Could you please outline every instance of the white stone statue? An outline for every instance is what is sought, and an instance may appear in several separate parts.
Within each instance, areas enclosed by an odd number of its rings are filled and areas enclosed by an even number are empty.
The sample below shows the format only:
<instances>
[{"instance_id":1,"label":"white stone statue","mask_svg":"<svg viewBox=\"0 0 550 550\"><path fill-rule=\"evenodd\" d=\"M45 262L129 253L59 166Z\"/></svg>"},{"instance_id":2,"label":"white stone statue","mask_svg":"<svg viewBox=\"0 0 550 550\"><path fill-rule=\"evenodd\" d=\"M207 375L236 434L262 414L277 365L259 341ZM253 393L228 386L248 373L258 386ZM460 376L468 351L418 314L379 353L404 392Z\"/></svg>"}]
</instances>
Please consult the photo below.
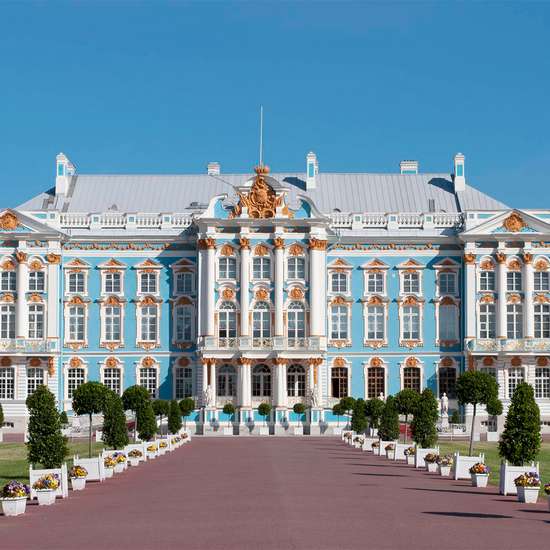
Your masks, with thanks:
<instances>
[{"instance_id":1,"label":"white stone statue","mask_svg":"<svg viewBox=\"0 0 550 550\"><path fill-rule=\"evenodd\" d=\"M313 389L311 391L311 397L310 395L311 404L312 408L318 408L319 404L317 388L316 384Z\"/></svg>"},{"instance_id":2,"label":"white stone statue","mask_svg":"<svg viewBox=\"0 0 550 550\"><path fill-rule=\"evenodd\" d=\"M383 401L385 401L385 397L383 392L380 392L378 398Z\"/></svg>"},{"instance_id":3,"label":"white stone statue","mask_svg":"<svg viewBox=\"0 0 550 550\"><path fill-rule=\"evenodd\" d=\"M212 393L212 389L210 385L209 384L203 393L203 403L206 408L210 407L212 405L213 397Z\"/></svg>"},{"instance_id":4,"label":"white stone statue","mask_svg":"<svg viewBox=\"0 0 550 550\"><path fill-rule=\"evenodd\" d=\"M449 401L447 396L444 392L441 398L441 411L442 415L448 415L448 403Z\"/></svg>"}]
</instances>

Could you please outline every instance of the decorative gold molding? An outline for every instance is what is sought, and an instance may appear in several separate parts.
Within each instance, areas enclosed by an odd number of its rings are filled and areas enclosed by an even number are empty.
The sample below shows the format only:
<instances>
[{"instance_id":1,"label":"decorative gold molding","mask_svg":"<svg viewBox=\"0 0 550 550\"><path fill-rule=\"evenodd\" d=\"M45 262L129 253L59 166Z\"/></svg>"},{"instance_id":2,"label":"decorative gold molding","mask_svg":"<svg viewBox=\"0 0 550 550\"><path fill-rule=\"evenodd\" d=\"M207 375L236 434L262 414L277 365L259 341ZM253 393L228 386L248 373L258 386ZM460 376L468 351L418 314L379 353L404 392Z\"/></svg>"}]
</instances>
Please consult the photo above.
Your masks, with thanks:
<instances>
[{"instance_id":1,"label":"decorative gold molding","mask_svg":"<svg viewBox=\"0 0 550 550\"><path fill-rule=\"evenodd\" d=\"M11 212L6 212L0 216L0 229L6 231L12 231L16 229L20 225L21 225L16 215Z\"/></svg>"},{"instance_id":2,"label":"decorative gold molding","mask_svg":"<svg viewBox=\"0 0 550 550\"><path fill-rule=\"evenodd\" d=\"M406 367L418 367L419 365L419 360L415 357L411 356L406 359L405 364Z\"/></svg>"},{"instance_id":3,"label":"decorative gold molding","mask_svg":"<svg viewBox=\"0 0 550 550\"><path fill-rule=\"evenodd\" d=\"M490 367L494 365L494 360L492 357L488 356L487 356L483 358L482 362L483 366Z\"/></svg>"},{"instance_id":4,"label":"decorative gold molding","mask_svg":"<svg viewBox=\"0 0 550 550\"><path fill-rule=\"evenodd\" d=\"M289 255L294 256L298 256L303 255L304 251L304 249L301 245L297 243L293 243L289 248Z\"/></svg>"},{"instance_id":5,"label":"decorative gold molding","mask_svg":"<svg viewBox=\"0 0 550 550\"><path fill-rule=\"evenodd\" d=\"M49 376L51 376L55 375L55 360L53 356L49 356L51 357L48 357L48 372Z\"/></svg>"},{"instance_id":6,"label":"decorative gold molding","mask_svg":"<svg viewBox=\"0 0 550 550\"><path fill-rule=\"evenodd\" d=\"M86 304L82 298L80 296L76 295L77 296L73 296L67 303L67 305L86 305Z\"/></svg>"},{"instance_id":7,"label":"decorative gold molding","mask_svg":"<svg viewBox=\"0 0 550 550\"><path fill-rule=\"evenodd\" d=\"M221 294L222 294L222 298L225 300L230 300L234 299L235 295L235 293L233 289L229 288L224 288Z\"/></svg>"},{"instance_id":8,"label":"decorative gold molding","mask_svg":"<svg viewBox=\"0 0 550 550\"><path fill-rule=\"evenodd\" d=\"M246 249L250 250L250 241L248 238L244 237L240 237L239 241L241 250Z\"/></svg>"},{"instance_id":9,"label":"decorative gold molding","mask_svg":"<svg viewBox=\"0 0 550 550\"><path fill-rule=\"evenodd\" d=\"M493 295L489 294L486 294L480 298L480 303L485 304L490 304L495 303L495 299Z\"/></svg>"},{"instance_id":10,"label":"decorative gold molding","mask_svg":"<svg viewBox=\"0 0 550 550\"><path fill-rule=\"evenodd\" d=\"M114 357L108 357L105 361L105 367L110 368L117 368L119 367L119 363L117 359Z\"/></svg>"},{"instance_id":11,"label":"decorative gold molding","mask_svg":"<svg viewBox=\"0 0 550 550\"><path fill-rule=\"evenodd\" d=\"M48 253L46 256L46 260L51 264L60 264L61 262L61 255L52 253Z\"/></svg>"},{"instance_id":12,"label":"decorative gold molding","mask_svg":"<svg viewBox=\"0 0 550 550\"><path fill-rule=\"evenodd\" d=\"M506 261L506 256L505 254L501 252L497 252L495 255L496 258L498 263L500 264L504 264Z\"/></svg>"},{"instance_id":13,"label":"decorative gold molding","mask_svg":"<svg viewBox=\"0 0 550 550\"><path fill-rule=\"evenodd\" d=\"M526 227L526 224L520 215L514 212L507 217L503 222L502 226L506 231L514 233L520 232L524 228Z\"/></svg>"},{"instance_id":14,"label":"decorative gold molding","mask_svg":"<svg viewBox=\"0 0 550 550\"><path fill-rule=\"evenodd\" d=\"M238 364L245 366L245 365L249 366L253 363L252 359L245 357L239 357L237 360Z\"/></svg>"},{"instance_id":15,"label":"decorative gold molding","mask_svg":"<svg viewBox=\"0 0 550 550\"><path fill-rule=\"evenodd\" d=\"M6 271L10 271L15 270L16 266L13 260L9 258L3 262L1 266L2 270Z\"/></svg>"},{"instance_id":16,"label":"decorative gold molding","mask_svg":"<svg viewBox=\"0 0 550 550\"><path fill-rule=\"evenodd\" d=\"M268 255L269 251L267 247L263 244L259 244L255 246L254 250L254 254L257 256L264 256Z\"/></svg>"},{"instance_id":17,"label":"decorative gold molding","mask_svg":"<svg viewBox=\"0 0 550 550\"><path fill-rule=\"evenodd\" d=\"M294 287L290 290L289 294L290 298L296 300L300 300L304 298L304 293L302 289L298 287Z\"/></svg>"},{"instance_id":18,"label":"decorative gold molding","mask_svg":"<svg viewBox=\"0 0 550 550\"><path fill-rule=\"evenodd\" d=\"M200 250L211 249L215 249L216 247L216 242L214 238L206 238L202 239L198 239L198 247Z\"/></svg>"},{"instance_id":19,"label":"decorative gold molding","mask_svg":"<svg viewBox=\"0 0 550 550\"><path fill-rule=\"evenodd\" d=\"M381 367L383 366L383 362L381 358L379 357L373 357L370 361L370 366L373 367Z\"/></svg>"},{"instance_id":20,"label":"decorative gold molding","mask_svg":"<svg viewBox=\"0 0 550 550\"><path fill-rule=\"evenodd\" d=\"M309 245L308 245L311 250L315 250L324 251L327 249L327 244L328 244L327 240L322 240L315 238L311 238L309 241Z\"/></svg>"},{"instance_id":21,"label":"decorative gold molding","mask_svg":"<svg viewBox=\"0 0 550 550\"><path fill-rule=\"evenodd\" d=\"M29 298L29 301L35 303L43 302L43 301L42 297L38 294L37 293L33 293Z\"/></svg>"},{"instance_id":22,"label":"decorative gold molding","mask_svg":"<svg viewBox=\"0 0 550 550\"><path fill-rule=\"evenodd\" d=\"M333 361L333 366L336 367L344 367L347 365L345 359L342 357L335 357Z\"/></svg>"},{"instance_id":23,"label":"decorative gold molding","mask_svg":"<svg viewBox=\"0 0 550 550\"><path fill-rule=\"evenodd\" d=\"M489 261L488 259L481 262L480 267L482 270L489 271L493 271L495 266L494 267L494 263L490 260Z\"/></svg>"},{"instance_id":24,"label":"decorative gold molding","mask_svg":"<svg viewBox=\"0 0 550 550\"><path fill-rule=\"evenodd\" d=\"M546 367L549 365L549 361L547 357L543 357L541 356L542 357L537 357L536 361L536 365L540 367Z\"/></svg>"},{"instance_id":25,"label":"decorative gold molding","mask_svg":"<svg viewBox=\"0 0 550 550\"><path fill-rule=\"evenodd\" d=\"M29 269L32 271L41 271L43 268L43 264L37 259L35 259L31 261L29 265Z\"/></svg>"},{"instance_id":26,"label":"decorative gold molding","mask_svg":"<svg viewBox=\"0 0 550 550\"><path fill-rule=\"evenodd\" d=\"M453 366L453 361L451 357L445 356L447 357L443 357L440 362L440 366L445 367L449 367Z\"/></svg>"},{"instance_id":27,"label":"decorative gold molding","mask_svg":"<svg viewBox=\"0 0 550 550\"><path fill-rule=\"evenodd\" d=\"M3 367L10 367L12 364L11 358L6 356L3 356L0 360L0 365Z\"/></svg>"},{"instance_id":28,"label":"decorative gold molding","mask_svg":"<svg viewBox=\"0 0 550 550\"><path fill-rule=\"evenodd\" d=\"M72 368L78 368L82 366L82 364L83 364L81 359L77 357L72 357L69 362L69 366Z\"/></svg>"},{"instance_id":29,"label":"decorative gold molding","mask_svg":"<svg viewBox=\"0 0 550 550\"><path fill-rule=\"evenodd\" d=\"M18 263L26 263L28 258L28 256L25 252L18 250L17 250L14 255Z\"/></svg>"},{"instance_id":30,"label":"decorative gold molding","mask_svg":"<svg viewBox=\"0 0 550 550\"><path fill-rule=\"evenodd\" d=\"M533 259L533 254L529 252L524 252L523 255L523 260L525 264L531 264Z\"/></svg>"},{"instance_id":31,"label":"decorative gold molding","mask_svg":"<svg viewBox=\"0 0 550 550\"><path fill-rule=\"evenodd\" d=\"M258 300L262 300L260 301L266 300L269 298L269 294L267 290L263 288L261 288L257 290L255 294L255 299Z\"/></svg>"},{"instance_id":32,"label":"decorative gold molding","mask_svg":"<svg viewBox=\"0 0 550 550\"><path fill-rule=\"evenodd\" d=\"M464 256L464 263L468 265L469 264L474 264L476 260L476 255L472 253L465 253Z\"/></svg>"},{"instance_id":33,"label":"decorative gold molding","mask_svg":"<svg viewBox=\"0 0 550 550\"><path fill-rule=\"evenodd\" d=\"M512 259L508 264L508 270L513 271L520 271L522 266L521 267L521 263L516 259Z\"/></svg>"},{"instance_id":34,"label":"decorative gold molding","mask_svg":"<svg viewBox=\"0 0 550 550\"><path fill-rule=\"evenodd\" d=\"M289 360L285 358L279 357L277 357L272 359L272 364L276 366L279 365L284 366L282 365L287 365L289 362Z\"/></svg>"},{"instance_id":35,"label":"decorative gold molding","mask_svg":"<svg viewBox=\"0 0 550 550\"><path fill-rule=\"evenodd\" d=\"M6 293L0 296L0 301L3 302L9 303L13 303L15 302L15 298L13 294L9 293Z\"/></svg>"},{"instance_id":36,"label":"decorative gold molding","mask_svg":"<svg viewBox=\"0 0 550 550\"><path fill-rule=\"evenodd\" d=\"M285 243L284 239L280 237L275 237L273 240L275 249L284 249Z\"/></svg>"},{"instance_id":37,"label":"decorative gold molding","mask_svg":"<svg viewBox=\"0 0 550 550\"><path fill-rule=\"evenodd\" d=\"M548 269L549 265L548 261L544 258L541 258L535 262L535 270L538 271L545 271Z\"/></svg>"},{"instance_id":38,"label":"decorative gold molding","mask_svg":"<svg viewBox=\"0 0 550 550\"><path fill-rule=\"evenodd\" d=\"M233 256L235 252L234 247L227 243L222 246L222 247L220 251L220 255L223 256Z\"/></svg>"},{"instance_id":39,"label":"decorative gold molding","mask_svg":"<svg viewBox=\"0 0 550 550\"><path fill-rule=\"evenodd\" d=\"M511 366L516 367L518 367L522 365L522 361L520 357L516 356L515 356L511 358Z\"/></svg>"}]
</instances>

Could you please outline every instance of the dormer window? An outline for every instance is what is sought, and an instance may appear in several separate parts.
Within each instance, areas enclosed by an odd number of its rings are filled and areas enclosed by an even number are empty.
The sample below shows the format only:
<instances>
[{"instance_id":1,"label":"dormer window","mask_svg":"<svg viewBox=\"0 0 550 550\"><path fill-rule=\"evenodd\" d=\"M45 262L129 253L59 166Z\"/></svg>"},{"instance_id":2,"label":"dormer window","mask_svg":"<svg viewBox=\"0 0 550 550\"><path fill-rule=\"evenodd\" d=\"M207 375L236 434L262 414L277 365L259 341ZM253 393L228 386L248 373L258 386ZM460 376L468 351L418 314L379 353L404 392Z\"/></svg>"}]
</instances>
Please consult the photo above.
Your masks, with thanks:
<instances>
[{"instance_id":1,"label":"dormer window","mask_svg":"<svg viewBox=\"0 0 550 550\"><path fill-rule=\"evenodd\" d=\"M144 294L153 294L157 293L157 272L141 272L140 275L140 292Z\"/></svg>"},{"instance_id":2,"label":"dormer window","mask_svg":"<svg viewBox=\"0 0 550 550\"><path fill-rule=\"evenodd\" d=\"M81 271L76 272L69 272L67 276L68 285L67 283L68 292L78 294L84 294L86 286L85 283L85 273Z\"/></svg>"},{"instance_id":3,"label":"dormer window","mask_svg":"<svg viewBox=\"0 0 550 550\"><path fill-rule=\"evenodd\" d=\"M348 286L348 274L344 272L334 272L330 274L330 288L331 292L336 293L349 293Z\"/></svg>"},{"instance_id":4,"label":"dormer window","mask_svg":"<svg viewBox=\"0 0 550 550\"><path fill-rule=\"evenodd\" d=\"M420 274L415 271L408 271L403 274L403 292L407 294L420 294Z\"/></svg>"}]
</instances>

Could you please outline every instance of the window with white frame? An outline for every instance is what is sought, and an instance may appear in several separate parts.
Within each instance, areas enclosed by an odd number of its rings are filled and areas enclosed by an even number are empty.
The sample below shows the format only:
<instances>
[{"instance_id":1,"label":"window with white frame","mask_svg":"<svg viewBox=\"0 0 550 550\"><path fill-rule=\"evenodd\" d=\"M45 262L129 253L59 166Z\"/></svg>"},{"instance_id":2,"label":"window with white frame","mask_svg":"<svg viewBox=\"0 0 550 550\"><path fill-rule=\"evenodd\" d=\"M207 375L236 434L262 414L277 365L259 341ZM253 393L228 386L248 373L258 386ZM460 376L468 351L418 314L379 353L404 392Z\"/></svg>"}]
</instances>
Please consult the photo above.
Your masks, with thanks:
<instances>
[{"instance_id":1,"label":"window with white frame","mask_svg":"<svg viewBox=\"0 0 550 550\"><path fill-rule=\"evenodd\" d=\"M218 368L217 379L217 396L227 398L236 397L237 391L237 376L235 368L230 365L223 365Z\"/></svg>"},{"instance_id":2,"label":"window with white frame","mask_svg":"<svg viewBox=\"0 0 550 550\"><path fill-rule=\"evenodd\" d=\"M540 399L546 399L550 398L550 368L546 367L537 367L535 370L535 398Z\"/></svg>"},{"instance_id":3,"label":"window with white frame","mask_svg":"<svg viewBox=\"0 0 550 550\"><path fill-rule=\"evenodd\" d=\"M348 369L345 367L332 367L331 372L331 389L333 398L340 399L348 396L348 381L349 383L348 374Z\"/></svg>"},{"instance_id":4,"label":"window with white frame","mask_svg":"<svg viewBox=\"0 0 550 550\"><path fill-rule=\"evenodd\" d=\"M15 338L15 306L5 304L0 306L0 338L5 339L11 339Z\"/></svg>"},{"instance_id":5,"label":"window with white frame","mask_svg":"<svg viewBox=\"0 0 550 550\"><path fill-rule=\"evenodd\" d=\"M81 385L85 382L85 368L75 367L76 368L70 367L72 368L67 369L67 398L72 399L74 395L74 391Z\"/></svg>"},{"instance_id":6,"label":"window with white frame","mask_svg":"<svg viewBox=\"0 0 550 550\"><path fill-rule=\"evenodd\" d=\"M192 367L177 367L175 377L175 397L177 400L186 398L191 397L193 393L192 374Z\"/></svg>"},{"instance_id":7,"label":"window with white frame","mask_svg":"<svg viewBox=\"0 0 550 550\"><path fill-rule=\"evenodd\" d=\"M454 341L458 340L458 309L456 305L452 304L443 304L439 306L439 341Z\"/></svg>"},{"instance_id":8,"label":"window with white frame","mask_svg":"<svg viewBox=\"0 0 550 550\"><path fill-rule=\"evenodd\" d=\"M367 369L367 399L376 398L381 394L385 396L385 370L383 367L375 366L369 366Z\"/></svg>"},{"instance_id":9,"label":"window with white frame","mask_svg":"<svg viewBox=\"0 0 550 550\"><path fill-rule=\"evenodd\" d=\"M253 368L252 375L252 397L271 397L271 372L270 368L266 365L258 365Z\"/></svg>"},{"instance_id":10,"label":"window with white frame","mask_svg":"<svg viewBox=\"0 0 550 550\"><path fill-rule=\"evenodd\" d=\"M43 292L45 289L45 275L44 271L31 271L29 274L28 285L29 283L29 291L34 292Z\"/></svg>"},{"instance_id":11,"label":"window with white frame","mask_svg":"<svg viewBox=\"0 0 550 550\"><path fill-rule=\"evenodd\" d=\"M440 295L453 295L453 296L457 294L457 272L446 272L440 272L438 278L438 287Z\"/></svg>"},{"instance_id":12,"label":"window with white frame","mask_svg":"<svg viewBox=\"0 0 550 550\"><path fill-rule=\"evenodd\" d=\"M103 319L104 323L104 340L107 342L120 342L122 339L122 308L119 306L106 306L104 309Z\"/></svg>"},{"instance_id":13,"label":"window with white frame","mask_svg":"<svg viewBox=\"0 0 550 550\"><path fill-rule=\"evenodd\" d=\"M158 385L157 376L157 369L154 367L139 367L139 385L145 388L149 393L152 399L157 397L157 389Z\"/></svg>"},{"instance_id":14,"label":"window with white frame","mask_svg":"<svg viewBox=\"0 0 550 550\"><path fill-rule=\"evenodd\" d=\"M0 291L6 292L15 291L16 289L16 272L13 270L3 270L0 275Z\"/></svg>"},{"instance_id":15,"label":"window with white frame","mask_svg":"<svg viewBox=\"0 0 550 550\"><path fill-rule=\"evenodd\" d=\"M378 305L369 305L366 307L367 339L370 340L385 340L385 307L380 304Z\"/></svg>"},{"instance_id":16,"label":"window with white frame","mask_svg":"<svg viewBox=\"0 0 550 550\"><path fill-rule=\"evenodd\" d=\"M480 372L481 371L492 376L496 381L497 377L497 369L494 367L493 367L484 366L480 368Z\"/></svg>"},{"instance_id":17,"label":"window with white frame","mask_svg":"<svg viewBox=\"0 0 550 550\"><path fill-rule=\"evenodd\" d=\"M303 339L305 336L305 310L303 304L299 302L293 302L289 304L287 313L288 321L288 338L293 340L296 339Z\"/></svg>"},{"instance_id":18,"label":"window with white frame","mask_svg":"<svg viewBox=\"0 0 550 550\"><path fill-rule=\"evenodd\" d=\"M157 285L158 278L158 274L154 271L139 273L139 287L140 293L145 294L154 294L158 292L158 283Z\"/></svg>"},{"instance_id":19,"label":"window with white frame","mask_svg":"<svg viewBox=\"0 0 550 550\"><path fill-rule=\"evenodd\" d=\"M441 398L444 392L448 398L454 399L456 396L456 368L453 366L449 366L445 367L439 367L438 372L439 394Z\"/></svg>"},{"instance_id":20,"label":"window with white frame","mask_svg":"<svg viewBox=\"0 0 550 550\"><path fill-rule=\"evenodd\" d=\"M253 258L252 273L253 279L270 279L271 275L271 264L269 256L257 256Z\"/></svg>"},{"instance_id":21,"label":"window with white frame","mask_svg":"<svg viewBox=\"0 0 550 550\"><path fill-rule=\"evenodd\" d=\"M177 305L175 311L176 342L190 342L192 339L192 332L193 308L189 305Z\"/></svg>"},{"instance_id":22,"label":"window with white frame","mask_svg":"<svg viewBox=\"0 0 550 550\"><path fill-rule=\"evenodd\" d=\"M44 385L45 383L44 369L40 367L27 367L27 395L29 396L33 394L40 385Z\"/></svg>"},{"instance_id":23,"label":"window with white frame","mask_svg":"<svg viewBox=\"0 0 550 550\"><path fill-rule=\"evenodd\" d=\"M235 280L237 275L236 257L229 257L223 256L218 259L218 271L220 279L228 279Z\"/></svg>"},{"instance_id":24,"label":"window with white frame","mask_svg":"<svg viewBox=\"0 0 550 550\"><path fill-rule=\"evenodd\" d=\"M367 271L365 277L366 275L366 292L370 294L372 293L379 294L384 294L384 283L385 275L383 272L375 271Z\"/></svg>"},{"instance_id":25,"label":"window with white frame","mask_svg":"<svg viewBox=\"0 0 550 550\"><path fill-rule=\"evenodd\" d=\"M536 304L534 308L534 334L535 338L550 338L550 304Z\"/></svg>"},{"instance_id":26,"label":"window with white frame","mask_svg":"<svg viewBox=\"0 0 550 550\"><path fill-rule=\"evenodd\" d=\"M104 293L109 294L120 294L122 291L122 274L119 272L104 272L103 277Z\"/></svg>"},{"instance_id":27,"label":"window with white frame","mask_svg":"<svg viewBox=\"0 0 550 550\"><path fill-rule=\"evenodd\" d=\"M28 305L28 335L29 339L40 339L44 338L44 306L41 304L33 304Z\"/></svg>"},{"instance_id":28,"label":"window with white frame","mask_svg":"<svg viewBox=\"0 0 550 550\"><path fill-rule=\"evenodd\" d=\"M304 367L300 365L290 365L287 370L287 393L289 397L305 397L306 391L306 375Z\"/></svg>"},{"instance_id":29,"label":"window with white frame","mask_svg":"<svg viewBox=\"0 0 550 550\"><path fill-rule=\"evenodd\" d=\"M84 294L86 290L86 277L85 272L79 271L77 272L69 272L67 275L67 289L69 293Z\"/></svg>"},{"instance_id":30,"label":"window with white frame","mask_svg":"<svg viewBox=\"0 0 550 550\"><path fill-rule=\"evenodd\" d=\"M103 368L103 384L118 395L121 395L122 383L122 372L120 368L114 367Z\"/></svg>"},{"instance_id":31,"label":"window with white frame","mask_svg":"<svg viewBox=\"0 0 550 550\"><path fill-rule=\"evenodd\" d=\"M520 271L508 271L506 275L507 277L507 291L513 291L518 292L522 290L522 275Z\"/></svg>"},{"instance_id":32,"label":"window with white frame","mask_svg":"<svg viewBox=\"0 0 550 550\"><path fill-rule=\"evenodd\" d=\"M416 305L402 306L402 340L420 340L420 308Z\"/></svg>"},{"instance_id":33,"label":"window with white frame","mask_svg":"<svg viewBox=\"0 0 550 550\"><path fill-rule=\"evenodd\" d=\"M480 314L479 317L479 339L492 339L496 338L496 309L494 304L480 304L479 309Z\"/></svg>"},{"instance_id":34,"label":"window with white frame","mask_svg":"<svg viewBox=\"0 0 550 550\"><path fill-rule=\"evenodd\" d=\"M348 278L348 274L345 272L332 272L330 275L330 291L334 293L349 293Z\"/></svg>"},{"instance_id":35,"label":"window with white frame","mask_svg":"<svg viewBox=\"0 0 550 550\"><path fill-rule=\"evenodd\" d=\"M480 287L480 291L495 291L496 286L495 277L495 271L484 270L480 272L480 277L479 281Z\"/></svg>"},{"instance_id":36,"label":"window with white frame","mask_svg":"<svg viewBox=\"0 0 550 550\"><path fill-rule=\"evenodd\" d=\"M416 271L407 271L402 274L403 280L403 293L408 294L420 294L420 273Z\"/></svg>"},{"instance_id":37,"label":"window with white frame","mask_svg":"<svg viewBox=\"0 0 550 550\"><path fill-rule=\"evenodd\" d=\"M218 335L220 339L232 339L237 337L237 313L235 304L231 302L223 302L220 306L219 312Z\"/></svg>"},{"instance_id":38,"label":"window with white frame","mask_svg":"<svg viewBox=\"0 0 550 550\"><path fill-rule=\"evenodd\" d=\"M411 389L420 392L421 390L421 371L419 367L405 367L403 370L403 389Z\"/></svg>"},{"instance_id":39,"label":"window with white frame","mask_svg":"<svg viewBox=\"0 0 550 550\"><path fill-rule=\"evenodd\" d=\"M253 338L269 338L271 335L271 314L269 306L266 302L257 302L253 311Z\"/></svg>"},{"instance_id":40,"label":"window with white frame","mask_svg":"<svg viewBox=\"0 0 550 550\"><path fill-rule=\"evenodd\" d=\"M15 369L11 367L0 367L0 399L15 399Z\"/></svg>"},{"instance_id":41,"label":"window with white frame","mask_svg":"<svg viewBox=\"0 0 550 550\"><path fill-rule=\"evenodd\" d=\"M523 338L523 311L522 304L509 304L506 306L507 318L506 316L507 324L507 339L519 339Z\"/></svg>"},{"instance_id":42,"label":"window with white frame","mask_svg":"<svg viewBox=\"0 0 550 550\"><path fill-rule=\"evenodd\" d=\"M194 287L194 274L190 272L180 272L176 274L176 294L189 294L193 293Z\"/></svg>"},{"instance_id":43,"label":"window with white frame","mask_svg":"<svg viewBox=\"0 0 550 550\"><path fill-rule=\"evenodd\" d=\"M349 324L348 307L344 305L332 305L330 309L330 317L331 323L330 338L333 340L347 340L349 336Z\"/></svg>"},{"instance_id":44,"label":"window with white frame","mask_svg":"<svg viewBox=\"0 0 550 550\"><path fill-rule=\"evenodd\" d=\"M546 271L536 271L534 274L534 291L540 291L545 292L550 291L550 272Z\"/></svg>"},{"instance_id":45,"label":"window with white frame","mask_svg":"<svg viewBox=\"0 0 550 550\"><path fill-rule=\"evenodd\" d=\"M140 336L140 340L146 342L156 342L158 335L158 309L156 305L150 305L141 307Z\"/></svg>"},{"instance_id":46,"label":"window with white frame","mask_svg":"<svg viewBox=\"0 0 550 550\"><path fill-rule=\"evenodd\" d=\"M512 398L514 392L517 387L520 383L524 382L524 369L521 367L512 367L508 369L508 398Z\"/></svg>"},{"instance_id":47,"label":"window with white frame","mask_svg":"<svg viewBox=\"0 0 550 550\"><path fill-rule=\"evenodd\" d=\"M72 342L85 341L85 336L86 314L85 307L80 305L76 305L74 306L69 306L67 319L68 327L68 340Z\"/></svg>"},{"instance_id":48,"label":"window with white frame","mask_svg":"<svg viewBox=\"0 0 550 550\"><path fill-rule=\"evenodd\" d=\"M305 260L303 257L295 256L290 256L287 261L287 275L289 279L305 279Z\"/></svg>"}]
</instances>

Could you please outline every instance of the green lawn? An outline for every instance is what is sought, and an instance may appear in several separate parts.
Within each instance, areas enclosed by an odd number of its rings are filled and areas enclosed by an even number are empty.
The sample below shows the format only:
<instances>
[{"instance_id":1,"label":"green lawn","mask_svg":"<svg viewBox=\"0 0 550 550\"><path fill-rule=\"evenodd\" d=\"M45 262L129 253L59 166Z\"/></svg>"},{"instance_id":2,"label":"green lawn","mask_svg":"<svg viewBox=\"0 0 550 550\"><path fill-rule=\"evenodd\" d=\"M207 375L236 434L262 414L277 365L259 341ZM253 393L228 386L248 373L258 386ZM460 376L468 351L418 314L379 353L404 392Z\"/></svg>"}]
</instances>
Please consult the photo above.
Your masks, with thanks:
<instances>
[{"instance_id":1,"label":"green lawn","mask_svg":"<svg viewBox=\"0 0 550 550\"><path fill-rule=\"evenodd\" d=\"M473 455L477 456L480 452L485 454L485 462L491 470L491 474L489 478L489 482L494 485L499 485L499 471L501 459L498 454L498 443L494 442L475 442ZM540 468L540 473L542 484L550 482L550 442L544 442L541 447L541 450L537 458ZM456 442L444 440L438 443L440 450L440 454L450 454L458 451L462 454L467 455L469 450L469 442L465 441Z\"/></svg>"},{"instance_id":2,"label":"green lawn","mask_svg":"<svg viewBox=\"0 0 550 550\"><path fill-rule=\"evenodd\" d=\"M14 479L28 483L28 479L29 465L26 458L26 447L24 443L0 443L0 487L12 479ZM72 466L72 458L74 454L84 457L88 457L88 441L80 442L69 442L69 454L67 460L68 465ZM104 447L103 443L92 443L92 454L97 455Z\"/></svg>"}]
</instances>

